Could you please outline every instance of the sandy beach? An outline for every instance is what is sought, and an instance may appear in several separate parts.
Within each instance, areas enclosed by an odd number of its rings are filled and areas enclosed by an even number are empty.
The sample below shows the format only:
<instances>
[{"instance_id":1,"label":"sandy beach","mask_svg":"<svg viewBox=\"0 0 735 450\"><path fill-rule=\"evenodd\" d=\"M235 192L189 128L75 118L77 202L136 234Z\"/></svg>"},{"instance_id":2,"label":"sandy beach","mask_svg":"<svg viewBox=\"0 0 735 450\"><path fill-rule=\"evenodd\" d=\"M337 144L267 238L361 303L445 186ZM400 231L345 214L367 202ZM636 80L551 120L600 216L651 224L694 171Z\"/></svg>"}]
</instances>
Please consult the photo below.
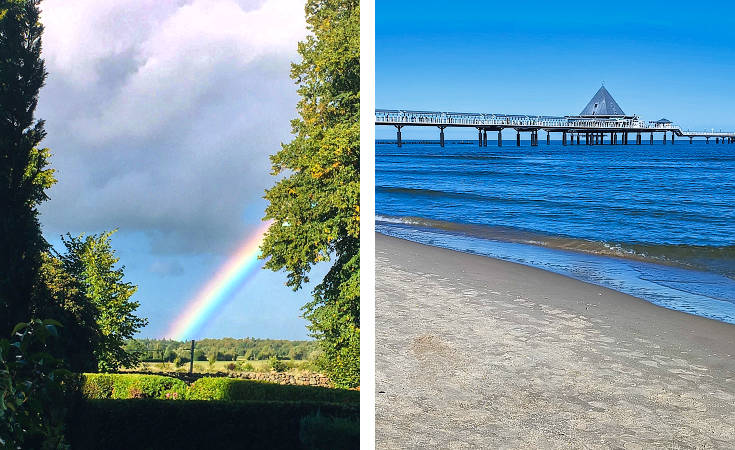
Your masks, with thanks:
<instances>
[{"instance_id":1,"label":"sandy beach","mask_svg":"<svg viewBox=\"0 0 735 450\"><path fill-rule=\"evenodd\" d=\"M376 448L662 448L735 448L735 326L666 309L627 295L527 266L427 246L376 234Z\"/></svg>"}]
</instances>

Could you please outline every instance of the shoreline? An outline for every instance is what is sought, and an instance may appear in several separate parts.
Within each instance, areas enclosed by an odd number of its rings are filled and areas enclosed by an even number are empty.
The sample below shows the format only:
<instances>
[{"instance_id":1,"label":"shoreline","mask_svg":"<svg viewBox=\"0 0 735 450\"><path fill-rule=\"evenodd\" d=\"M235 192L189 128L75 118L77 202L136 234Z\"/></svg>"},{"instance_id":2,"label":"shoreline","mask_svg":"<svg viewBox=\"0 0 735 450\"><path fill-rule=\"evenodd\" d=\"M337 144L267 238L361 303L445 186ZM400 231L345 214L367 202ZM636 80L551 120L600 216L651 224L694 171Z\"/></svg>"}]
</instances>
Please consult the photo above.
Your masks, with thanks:
<instances>
[{"instance_id":1,"label":"shoreline","mask_svg":"<svg viewBox=\"0 0 735 450\"><path fill-rule=\"evenodd\" d=\"M376 232L389 236L488 258L517 263L607 288L639 298L655 305L728 323L735 324L735 302L729 300L735 298L735 279L718 272L631 257L590 252L583 248L549 246L542 243L520 241L514 238L518 231L503 231L503 236L486 236L433 228L429 222L424 226L416 226L402 223L402 222L376 222Z\"/></svg>"},{"instance_id":2,"label":"shoreline","mask_svg":"<svg viewBox=\"0 0 735 450\"><path fill-rule=\"evenodd\" d=\"M735 443L735 325L660 307L639 298L544 270L502 260L424 245L376 233L376 424L378 448L390 448L399 444L442 446L531 446L540 447L619 446L693 446L728 447Z\"/></svg>"}]
</instances>

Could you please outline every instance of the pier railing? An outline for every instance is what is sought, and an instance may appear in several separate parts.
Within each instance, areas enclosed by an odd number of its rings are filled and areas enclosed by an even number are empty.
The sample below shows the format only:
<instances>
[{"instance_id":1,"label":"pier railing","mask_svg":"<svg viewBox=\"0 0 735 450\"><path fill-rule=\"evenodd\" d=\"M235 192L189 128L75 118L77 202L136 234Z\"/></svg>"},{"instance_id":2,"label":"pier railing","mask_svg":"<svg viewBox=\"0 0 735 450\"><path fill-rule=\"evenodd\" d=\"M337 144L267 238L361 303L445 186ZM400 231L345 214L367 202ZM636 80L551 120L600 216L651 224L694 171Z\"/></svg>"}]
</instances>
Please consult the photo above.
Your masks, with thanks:
<instances>
[{"instance_id":1,"label":"pier railing","mask_svg":"<svg viewBox=\"0 0 735 450\"><path fill-rule=\"evenodd\" d=\"M669 131L679 136L692 137L720 137L735 138L735 133L731 132L684 131L678 126L671 123L651 122L646 122L635 116L595 118L575 116L512 115L506 114L397 110L378 109L375 112L375 125L393 125L398 127L409 126L435 126L440 128L453 127L474 127L487 130L509 128L513 128L526 131L543 129L551 131L594 132L599 132L603 130L618 131L647 132L665 132Z\"/></svg>"}]
</instances>

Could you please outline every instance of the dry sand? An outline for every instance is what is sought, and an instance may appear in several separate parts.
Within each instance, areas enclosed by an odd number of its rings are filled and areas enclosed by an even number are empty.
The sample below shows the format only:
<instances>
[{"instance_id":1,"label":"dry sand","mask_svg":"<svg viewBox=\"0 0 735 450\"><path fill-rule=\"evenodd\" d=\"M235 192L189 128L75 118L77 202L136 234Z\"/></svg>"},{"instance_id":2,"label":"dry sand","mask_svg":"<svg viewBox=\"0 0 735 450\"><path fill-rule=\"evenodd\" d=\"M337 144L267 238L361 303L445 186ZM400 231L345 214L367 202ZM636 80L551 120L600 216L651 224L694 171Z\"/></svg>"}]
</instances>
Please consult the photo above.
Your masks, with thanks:
<instances>
[{"instance_id":1,"label":"dry sand","mask_svg":"<svg viewBox=\"0 0 735 450\"><path fill-rule=\"evenodd\" d=\"M545 271L503 261L426 246L376 234L376 446L380 448L735 448L735 326L657 307L640 299Z\"/></svg>"}]
</instances>

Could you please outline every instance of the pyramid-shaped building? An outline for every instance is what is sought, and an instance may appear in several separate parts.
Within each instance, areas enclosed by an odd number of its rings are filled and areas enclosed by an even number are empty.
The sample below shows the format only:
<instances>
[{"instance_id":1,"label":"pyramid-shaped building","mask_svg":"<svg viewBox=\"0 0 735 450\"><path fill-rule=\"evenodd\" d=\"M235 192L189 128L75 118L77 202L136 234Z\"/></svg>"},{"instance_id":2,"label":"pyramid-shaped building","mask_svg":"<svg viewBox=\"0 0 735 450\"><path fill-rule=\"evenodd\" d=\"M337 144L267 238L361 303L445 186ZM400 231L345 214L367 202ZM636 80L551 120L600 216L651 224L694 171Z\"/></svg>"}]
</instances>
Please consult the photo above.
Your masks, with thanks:
<instances>
[{"instance_id":1,"label":"pyramid-shaped building","mask_svg":"<svg viewBox=\"0 0 735 450\"><path fill-rule=\"evenodd\" d=\"M626 115L604 86L601 86L600 88L580 114L579 117L626 117Z\"/></svg>"}]
</instances>

